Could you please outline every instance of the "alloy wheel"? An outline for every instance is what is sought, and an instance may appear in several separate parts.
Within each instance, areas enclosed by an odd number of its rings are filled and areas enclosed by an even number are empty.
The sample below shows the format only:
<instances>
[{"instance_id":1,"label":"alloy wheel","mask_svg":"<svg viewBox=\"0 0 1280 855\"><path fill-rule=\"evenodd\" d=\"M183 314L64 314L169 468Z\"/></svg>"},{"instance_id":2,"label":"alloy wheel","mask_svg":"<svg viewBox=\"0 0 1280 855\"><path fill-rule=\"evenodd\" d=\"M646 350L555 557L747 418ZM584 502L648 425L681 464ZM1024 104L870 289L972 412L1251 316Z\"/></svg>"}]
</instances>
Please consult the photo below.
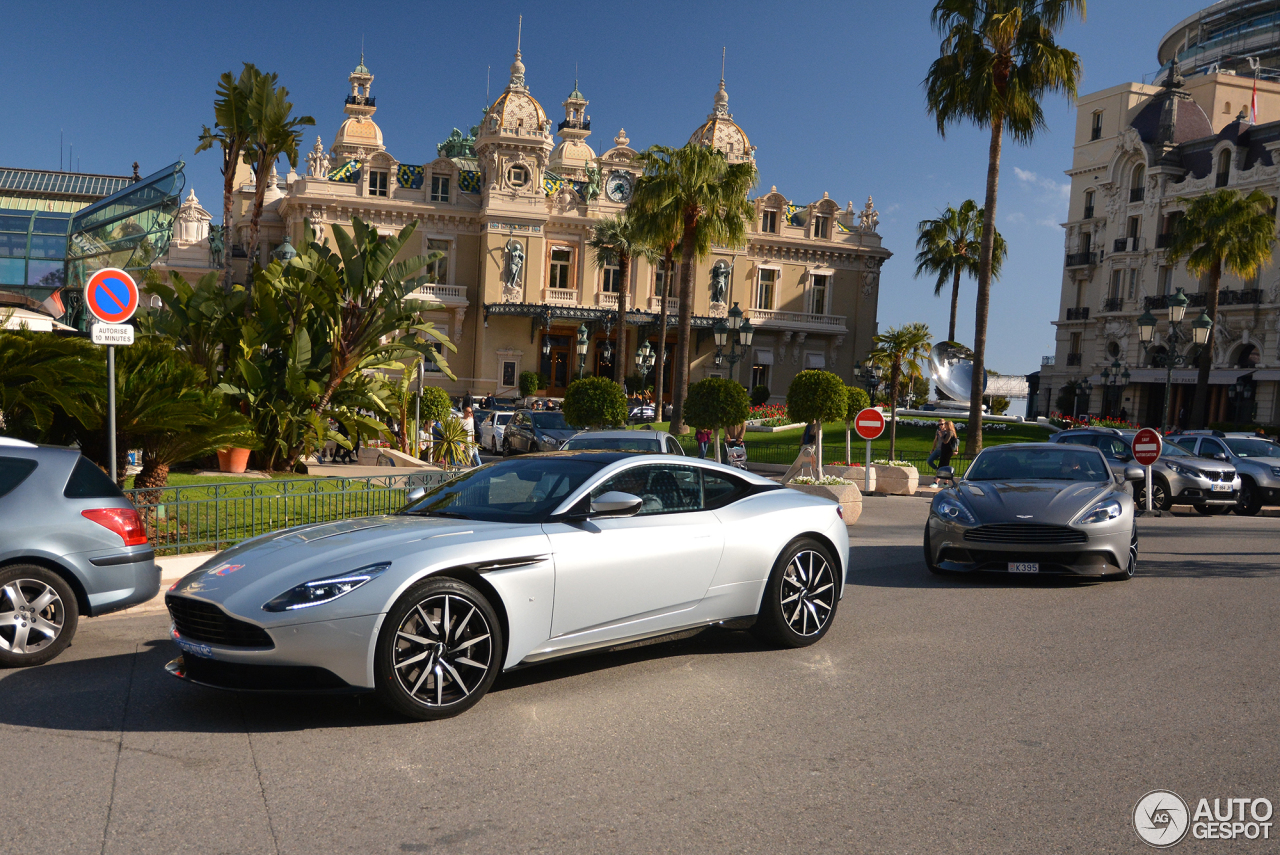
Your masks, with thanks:
<instances>
[{"instance_id":1,"label":"alloy wheel","mask_svg":"<svg viewBox=\"0 0 1280 855\"><path fill-rule=\"evenodd\" d=\"M407 613L398 627L392 653L394 673L400 685L415 701L431 708L449 707L464 701L483 684L494 663L495 652L492 629L480 607L466 597L455 593L438 593L426 597Z\"/></svg>"},{"instance_id":2,"label":"alloy wheel","mask_svg":"<svg viewBox=\"0 0 1280 855\"><path fill-rule=\"evenodd\" d=\"M837 594L834 576L830 566L822 555L812 550L802 550L792 558L782 576L780 593L783 616L791 630L801 636L812 636L822 631L833 613Z\"/></svg>"},{"instance_id":3,"label":"alloy wheel","mask_svg":"<svg viewBox=\"0 0 1280 855\"><path fill-rule=\"evenodd\" d=\"M11 581L0 588L0 649L15 654L32 654L42 650L54 642L62 632L66 618L66 608L60 595L53 587L38 579L20 578Z\"/></svg>"}]
</instances>

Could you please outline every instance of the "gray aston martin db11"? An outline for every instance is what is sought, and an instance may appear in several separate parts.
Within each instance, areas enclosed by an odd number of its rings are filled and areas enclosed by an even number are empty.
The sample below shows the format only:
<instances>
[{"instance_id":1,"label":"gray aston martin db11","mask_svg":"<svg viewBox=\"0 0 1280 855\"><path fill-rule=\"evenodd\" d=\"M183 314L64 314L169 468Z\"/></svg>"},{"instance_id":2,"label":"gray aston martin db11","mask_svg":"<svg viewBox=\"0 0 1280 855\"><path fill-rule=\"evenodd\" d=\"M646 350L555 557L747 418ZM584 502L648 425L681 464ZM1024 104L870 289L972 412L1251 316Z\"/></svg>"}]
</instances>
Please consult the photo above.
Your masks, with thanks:
<instances>
[{"instance_id":1,"label":"gray aston martin db11","mask_svg":"<svg viewBox=\"0 0 1280 855\"><path fill-rule=\"evenodd\" d=\"M802 647L818 641L829 629L842 594L849 540L840 505L722 465L683 457L582 451L523 456L479 467L416 497L398 514L300 527L265 535L224 551L179 581L165 596L182 656L167 665L170 673L193 682L231 689L375 691L389 706L413 718L432 719L458 714L478 701L501 671L569 655L662 639L713 625L746 628L781 646Z\"/></svg>"},{"instance_id":2,"label":"gray aston martin db11","mask_svg":"<svg viewBox=\"0 0 1280 855\"><path fill-rule=\"evenodd\" d=\"M1133 499L1097 448L1047 443L1001 445L983 450L969 468L963 479L940 491L933 500L924 536L924 554L927 567L935 573L974 571L1057 574L1120 579L1130 579L1136 568L1138 551ZM1122 472L1125 482L1143 479L1143 468L1132 464ZM940 468L940 477L952 474Z\"/></svg>"}]
</instances>

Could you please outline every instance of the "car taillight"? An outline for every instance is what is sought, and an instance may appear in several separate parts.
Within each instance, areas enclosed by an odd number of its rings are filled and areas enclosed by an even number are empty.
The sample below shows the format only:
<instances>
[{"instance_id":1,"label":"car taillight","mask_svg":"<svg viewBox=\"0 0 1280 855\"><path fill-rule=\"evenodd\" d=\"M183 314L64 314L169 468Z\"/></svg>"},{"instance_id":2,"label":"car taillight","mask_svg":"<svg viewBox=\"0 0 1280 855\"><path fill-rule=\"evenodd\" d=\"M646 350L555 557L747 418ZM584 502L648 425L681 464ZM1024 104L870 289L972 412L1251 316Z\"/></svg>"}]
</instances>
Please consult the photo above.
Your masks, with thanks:
<instances>
[{"instance_id":1,"label":"car taillight","mask_svg":"<svg viewBox=\"0 0 1280 855\"><path fill-rule=\"evenodd\" d=\"M136 510L132 508L102 508L81 511L82 516L112 531L121 537L125 546L145 545L147 541L146 530Z\"/></svg>"},{"instance_id":2,"label":"car taillight","mask_svg":"<svg viewBox=\"0 0 1280 855\"><path fill-rule=\"evenodd\" d=\"M843 520L844 518L844 514L843 510L842 505L838 504L836 506L836 511L839 518Z\"/></svg>"}]
</instances>

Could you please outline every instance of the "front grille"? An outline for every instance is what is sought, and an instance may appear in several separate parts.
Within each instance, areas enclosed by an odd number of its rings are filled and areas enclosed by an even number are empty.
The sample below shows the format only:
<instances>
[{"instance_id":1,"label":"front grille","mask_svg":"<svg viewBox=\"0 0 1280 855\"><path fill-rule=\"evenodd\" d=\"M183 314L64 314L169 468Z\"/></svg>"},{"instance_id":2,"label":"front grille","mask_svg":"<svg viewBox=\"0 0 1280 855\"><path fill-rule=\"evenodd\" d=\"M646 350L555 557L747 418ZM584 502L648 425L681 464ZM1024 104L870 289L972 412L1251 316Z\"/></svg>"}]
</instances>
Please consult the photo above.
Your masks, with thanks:
<instances>
[{"instance_id":1,"label":"front grille","mask_svg":"<svg viewBox=\"0 0 1280 855\"><path fill-rule=\"evenodd\" d=\"M1224 472L1218 471L1206 471L1207 480L1214 481L1229 481L1234 480L1234 476Z\"/></svg>"},{"instance_id":2,"label":"front grille","mask_svg":"<svg viewBox=\"0 0 1280 855\"><path fill-rule=\"evenodd\" d=\"M967 541L993 543L1022 544L1055 544L1086 543L1088 538L1086 533L1066 526L1028 523L982 525L966 531L963 538Z\"/></svg>"},{"instance_id":3,"label":"front grille","mask_svg":"<svg viewBox=\"0 0 1280 855\"><path fill-rule=\"evenodd\" d=\"M232 617L215 605L179 596L166 595L166 604L176 629L182 637L197 641L232 647L261 648L273 648L274 644L266 631L259 627Z\"/></svg>"}]
</instances>

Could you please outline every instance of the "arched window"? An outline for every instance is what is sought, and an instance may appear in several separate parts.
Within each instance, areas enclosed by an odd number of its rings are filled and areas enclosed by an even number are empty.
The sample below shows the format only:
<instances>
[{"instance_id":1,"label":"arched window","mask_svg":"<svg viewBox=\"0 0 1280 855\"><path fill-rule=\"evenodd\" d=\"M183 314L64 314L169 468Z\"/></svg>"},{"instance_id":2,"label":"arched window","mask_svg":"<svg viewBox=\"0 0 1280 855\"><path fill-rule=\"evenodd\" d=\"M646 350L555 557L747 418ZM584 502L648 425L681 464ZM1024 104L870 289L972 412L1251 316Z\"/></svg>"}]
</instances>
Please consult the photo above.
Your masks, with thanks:
<instances>
[{"instance_id":1,"label":"arched window","mask_svg":"<svg viewBox=\"0 0 1280 855\"><path fill-rule=\"evenodd\" d=\"M1129 202L1139 202L1143 200L1144 196L1144 182L1145 170L1142 164L1135 166L1131 175Z\"/></svg>"},{"instance_id":2,"label":"arched window","mask_svg":"<svg viewBox=\"0 0 1280 855\"><path fill-rule=\"evenodd\" d=\"M1223 149L1219 154L1217 160L1217 166L1216 187L1225 187L1228 182L1230 172L1231 158L1231 153L1230 149Z\"/></svg>"},{"instance_id":3,"label":"arched window","mask_svg":"<svg viewBox=\"0 0 1280 855\"><path fill-rule=\"evenodd\" d=\"M1256 368L1260 359L1260 355L1256 346L1252 344L1248 344L1241 349L1236 361L1236 367L1246 369L1251 369Z\"/></svg>"}]
</instances>

